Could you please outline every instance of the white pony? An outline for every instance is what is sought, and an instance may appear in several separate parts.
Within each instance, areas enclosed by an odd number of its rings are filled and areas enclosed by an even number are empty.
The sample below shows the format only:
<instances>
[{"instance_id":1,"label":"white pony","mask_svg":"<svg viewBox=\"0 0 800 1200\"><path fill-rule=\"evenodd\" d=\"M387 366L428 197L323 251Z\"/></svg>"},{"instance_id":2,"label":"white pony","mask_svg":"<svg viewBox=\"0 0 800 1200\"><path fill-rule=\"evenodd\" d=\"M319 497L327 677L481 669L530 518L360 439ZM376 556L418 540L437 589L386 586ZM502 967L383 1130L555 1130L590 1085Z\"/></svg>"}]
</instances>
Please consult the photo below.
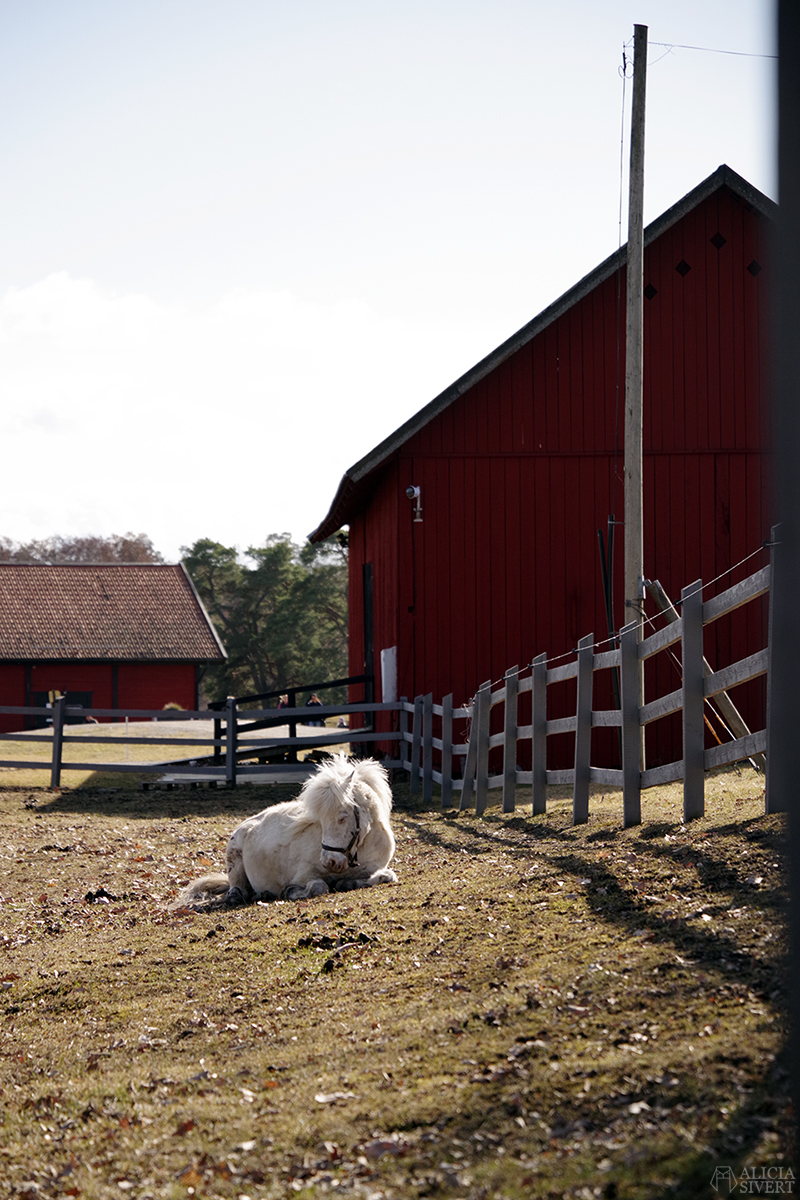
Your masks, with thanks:
<instances>
[{"instance_id":1,"label":"white pony","mask_svg":"<svg viewBox=\"0 0 800 1200\"><path fill-rule=\"evenodd\" d=\"M303 899L328 892L373 886L397 881L397 875L388 867L396 847L390 824L392 797L385 768L373 759L349 761L343 753L324 761L304 785L298 799L270 807L244 821L231 835L226 852L226 874L208 875L184 887L173 907L214 908L247 903L259 899Z\"/></svg>"}]
</instances>

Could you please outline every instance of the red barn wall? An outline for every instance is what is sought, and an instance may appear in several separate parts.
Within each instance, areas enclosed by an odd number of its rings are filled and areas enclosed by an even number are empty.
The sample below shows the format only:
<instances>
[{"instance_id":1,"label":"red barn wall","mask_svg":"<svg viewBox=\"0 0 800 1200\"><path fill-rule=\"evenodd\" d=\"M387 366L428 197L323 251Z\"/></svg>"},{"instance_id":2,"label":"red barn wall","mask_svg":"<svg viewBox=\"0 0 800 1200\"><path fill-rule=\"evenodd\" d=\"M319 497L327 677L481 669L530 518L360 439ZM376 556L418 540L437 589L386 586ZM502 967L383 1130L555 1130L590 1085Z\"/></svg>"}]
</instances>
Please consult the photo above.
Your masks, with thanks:
<instances>
[{"instance_id":1,"label":"red barn wall","mask_svg":"<svg viewBox=\"0 0 800 1200\"><path fill-rule=\"evenodd\" d=\"M25 665L21 663L0 663L0 704L12 706L25 706ZM24 717L18 717L11 714L0 714L0 732L13 732L23 727ZM3 754L0 748L0 757L8 757Z\"/></svg>"},{"instance_id":2,"label":"red barn wall","mask_svg":"<svg viewBox=\"0 0 800 1200\"><path fill-rule=\"evenodd\" d=\"M117 708L122 709L162 709L168 703L178 703L183 709L192 710L195 706L195 665L190 663L119 663L118 670Z\"/></svg>"},{"instance_id":3,"label":"red barn wall","mask_svg":"<svg viewBox=\"0 0 800 1200\"><path fill-rule=\"evenodd\" d=\"M111 708L113 703L113 691L112 668L111 663L91 663L69 662L67 663L33 664L31 670L31 704L35 693L55 691L66 693L73 691L91 693L92 697L92 707Z\"/></svg>"},{"instance_id":4,"label":"red barn wall","mask_svg":"<svg viewBox=\"0 0 800 1200\"><path fill-rule=\"evenodd\" d=\"M601 283L409 439L358 519L351 524L351 669L357 669L364 628L358 602L362 562L374 562L376 652L397 633L399 693L453 693L456 704L469 700L479 684L544 651L551 657L570 651L583 634L607 637L596 534L611 513L623 517L624 318L625 272ZM759 547L769 533L767 394L768 341L766 220L728 190L722 188L661 235L645 252L644 423L645 576L659 579L672 597L696 578L713 581ZM765 608L739 614L706 632L706 655L718 667L766 645ZM680 730L673 721L648 730L650 763L680 757ZM733 696L754 728L763 728L763 683L757 682ZM616 623L624 625L622 532L619 528L615 566ZM647 689L673 690L675 667L666 662L649 668ZM416 524L404 489L412 483L422 488L423 522ZM553 755L568 762L572 741L564 739ZM767 561L756 556L747 572ZM722 578L715 591L735 581Z\"/></svg>"},{"instance_id":5,"label":"red barn wall","mask_svg":"<svg viewBox=\"0 0 800 1200\"><path fill-rule=\"evenodd\" d=\"M34 694L51 691L92 693L92 708L114 708L113 667L112 663L92 663L68 662L32 664L30 668L30 699L26 701L26 663L0 663L0 704L22 706L34 703ZM159 709L173 701L190 710L195 707L195 666L191 663L119 663L118 670L116 708L121 709ZM0 713L0 732L14 732L25 727L26 717Z\"/></svg>"}]
</instances>

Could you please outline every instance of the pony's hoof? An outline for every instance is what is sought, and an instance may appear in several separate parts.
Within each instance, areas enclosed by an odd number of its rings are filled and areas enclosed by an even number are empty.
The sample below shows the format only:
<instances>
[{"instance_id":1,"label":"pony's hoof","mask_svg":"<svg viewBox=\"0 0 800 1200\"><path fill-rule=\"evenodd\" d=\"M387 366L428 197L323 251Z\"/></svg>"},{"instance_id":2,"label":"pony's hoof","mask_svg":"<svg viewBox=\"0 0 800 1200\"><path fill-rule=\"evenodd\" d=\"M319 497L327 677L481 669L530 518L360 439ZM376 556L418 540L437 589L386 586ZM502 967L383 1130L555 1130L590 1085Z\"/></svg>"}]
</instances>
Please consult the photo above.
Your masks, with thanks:
<instances>
[{"instance_id":1,"label":"pony's hoof","mask_svg":"<svg viewBox=\"0 0 800 1200\"><path fill-rule=\"evenodd\" d=\"M276 894L269 891L265 891L257 894L255 897L255 902L268 903L277 901L278 897Z\"/></svg>"},{"instance_id":2,"label":"pony's hoof","mask_svg":"<svg viewBox=\"0 0 800 1200\"><path fill-rule=\"evenodd\" d=\"M231 907L244 905L246 901L243 893L239 887L235 886L229 889L225 897L224 902L227 906Z\"/></svg>"},{"instance_id":3,"label":"pony's hoof","mask_svg":"<svg viewBox=\"0 0 800 1200\"><path fill-rule=\"evenodd\" d=\"M288 885L280 892L279 900L289 901L307 898L305 892L305 888L299 885Z\"/></svg>"}]
</instances>

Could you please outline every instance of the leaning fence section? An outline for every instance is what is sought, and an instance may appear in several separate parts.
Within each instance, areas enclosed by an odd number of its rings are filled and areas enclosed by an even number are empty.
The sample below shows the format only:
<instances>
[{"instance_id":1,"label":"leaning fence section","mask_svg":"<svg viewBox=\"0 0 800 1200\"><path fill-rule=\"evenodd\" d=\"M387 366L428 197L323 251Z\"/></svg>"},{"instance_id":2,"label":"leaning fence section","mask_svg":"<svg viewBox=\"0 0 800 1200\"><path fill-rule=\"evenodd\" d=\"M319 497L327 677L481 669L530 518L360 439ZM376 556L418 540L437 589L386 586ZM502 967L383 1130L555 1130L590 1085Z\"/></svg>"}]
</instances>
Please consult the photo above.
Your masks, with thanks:
<instances>
[{"instance_id":1,"label":"leaning fence section","mask_svg":"<svg viewBox=\"0 0 800 1200\"><path fill-rule=\"evenodd\" d=\"M432 782L441 783L443 808L453 807L453 792L460 792L459 811L471 808L479 815L486 810L490 789L502 789L502 812L515 812L517 787L531 787L533 816L546 812L546 786L556 784L572 786L574 824L587 821L592 783L621 789L625 826L641 822L641 791L683 779L684 816L687 820L704 814L704 773L713 768L765 755L768 730L744 731L733 740L705 749L704 706L710 699L769 672L769 647L714 672L703 657L703 628L769 592L771 572L769 565L704 604L700 580L683 589L679 616L673 611L668 625L640 641L637 622L621 629L616 648L596 653L593 634L580 639L573 661L550 668L543 653L522 674L516 665L508 670L499 686L482 683L470 705L454 710L451 695L438 706L428 694L403 705L401 732L404 747L403 764L409 772L412 792L422 786L426 800L432 795ZM680 711L682 723L682 759L649 769L641 769L641 731L650 723ZM682 680L679 688L639 706L639 676L641 663L670 648L680 647ZM597 767L591 763L592 728L618 728L622 763L620 768ZM548 720L547 697L549 687L573 679L577 682L574 714ZM563 733L574 733L574 766L563 770L547 770L547 738ZM594 677L605 670L617 673L619 708L593 710ZM518 743L529 742L531 770L518 768ZM530 692L530 723L518 724L519 700ZM469 726L464 742L453 742L453 725L458 719ZM502 728L492 733L492 710L502 705ZM434 715L441 719L441 738L433 737ZM440 753L440 769L434 769L434 750ZM501 771L490 771L500 757Z\"/></svg>"}]
</instances>

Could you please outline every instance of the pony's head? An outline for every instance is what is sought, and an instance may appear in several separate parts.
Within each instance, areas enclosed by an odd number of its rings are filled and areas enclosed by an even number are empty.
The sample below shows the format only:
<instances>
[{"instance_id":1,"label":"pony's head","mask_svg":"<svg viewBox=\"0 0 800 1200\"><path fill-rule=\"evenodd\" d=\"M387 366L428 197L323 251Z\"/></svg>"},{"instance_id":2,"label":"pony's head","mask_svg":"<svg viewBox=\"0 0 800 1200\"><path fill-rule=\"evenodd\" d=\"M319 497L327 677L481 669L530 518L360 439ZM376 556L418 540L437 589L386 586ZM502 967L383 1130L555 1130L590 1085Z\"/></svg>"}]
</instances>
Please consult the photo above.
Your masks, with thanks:
<instances>
[{"instance_id":1,"label":"pony's head","mask_svg":"<svg viewBox=\"0 0 800 1200\"><path fill-rule=\"evenodd\" d=\"M356 766L342 753L321 763L317 771L303 786L301 797L307 816L322 827L320 862L323 869L334 874L340 874L356 863L359 843L372 826L368 812L362 812L356 798L355 787L357 776Z\"/></svg>"}]
</instances>

